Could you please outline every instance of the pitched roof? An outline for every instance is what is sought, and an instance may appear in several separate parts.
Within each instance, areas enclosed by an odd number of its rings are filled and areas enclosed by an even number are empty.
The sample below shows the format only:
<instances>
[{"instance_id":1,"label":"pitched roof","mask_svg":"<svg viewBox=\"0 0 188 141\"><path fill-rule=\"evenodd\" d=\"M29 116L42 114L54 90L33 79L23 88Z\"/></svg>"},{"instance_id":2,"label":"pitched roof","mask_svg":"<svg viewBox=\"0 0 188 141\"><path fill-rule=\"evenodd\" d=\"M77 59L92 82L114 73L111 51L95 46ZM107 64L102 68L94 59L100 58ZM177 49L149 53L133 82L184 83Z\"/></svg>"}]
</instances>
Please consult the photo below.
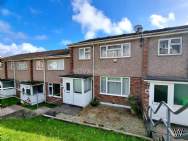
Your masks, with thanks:
<instances>
[{"instance_id":1,"label":"pitched roof","mask_svg":"<svg viewBox=\"0 0 188 141\"><path fill-rule=\"evenodd\" d=\"M60 50L53 50L41 52L28 53L15 55L14 56L10 56L2 58L4 60L19 60L33 58L48 57L63 55L67 55L69 54L69 50L67 49L62 49Z\"/></svg>"},{"instance_id":2,"label":"pitched roof","mask_svg":"<svg viewBox=\"0 0 188 141\"><path fill-rule=\"evenodd\" d=\"M121 34L122 35L109 36L96 38L82 41L68 45L71 46L72 46L80 44L92 42L104 40L119 38L126 37L136 36L139 34L135 32L136 33ZM170 27L166 28L151 30L146 30L141 33L145 34L157 33L164 32L180 30L188 29L188 25L184 25L182 26Z\"/></svg>"}]
</instances>

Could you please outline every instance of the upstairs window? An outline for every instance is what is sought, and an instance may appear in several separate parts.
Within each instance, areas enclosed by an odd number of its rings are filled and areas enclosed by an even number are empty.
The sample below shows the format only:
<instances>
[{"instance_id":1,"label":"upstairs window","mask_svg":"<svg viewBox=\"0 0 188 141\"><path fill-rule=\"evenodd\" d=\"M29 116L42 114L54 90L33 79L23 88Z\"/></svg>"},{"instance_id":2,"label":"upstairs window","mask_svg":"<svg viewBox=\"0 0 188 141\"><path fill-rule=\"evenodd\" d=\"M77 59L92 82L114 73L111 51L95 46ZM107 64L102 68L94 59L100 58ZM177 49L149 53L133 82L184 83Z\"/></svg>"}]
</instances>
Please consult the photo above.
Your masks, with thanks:
<instances>
[{"instance_id":1,"label":"upstairs window","mask_svg":"<svg viewBox=\"0 0 188 141\"><path fill-rule=\"evenodd\" d=\"M44 64L43 60L37 60L36 63L36 70L43 70L44 68Z\"/></svg>"},{"instance_id":2,"label":"upstairs window","mask_svg":"<svg viewBox=\"0 0 188 141\"><path fill-rule=\"evenodd\" d=\"M182 38L178 37L180 38L175 38L163 39L159 40L159 44L158 53L160 55L180 55L182 52Z\"/></svg>"},{"instance_id":3,"label":"upstairs window","mask_svg":"<svg viewBox=\"0 0 188 141\"><path fill-rule=\"evenodd\" d=\"M28 68L27 62L17 62L16 66L17 70L27 70Z\"/></svg>"},{"instance_id":4,"label":"upstairs window","mask_svg":"<svg viewBox=\"0 0 188 141\"><path fill-rule=\"evenodd\" d=\"M84 60L91 59L91 48L89 47L85 48L79 48L79 60Z\"/></svg>"},{"instance_id":5,"label":"upstairs window","mask_svg":"<svg viewBox=\"0 0 188 141\"><path fill-rule=\"evenodd\" d=\"M58 59L60 60L48 60L47 62L48 70L64 70L64 60L62 59Z\"/></svg>"},{"instance_id":6,"label":"upstairs window","mask_svg":"<svg viewBox=\"0 0 188 141\"><path fill-rule=\"evenodd\" d=\"M15 62L10 62L10 69L13 70L14 70L15 66Z\"/></svg>"},{"instance_id":7,"label":"upstairs window","mask_svg":"<svg viewBox=\"0 0 188 141\"><path fill-rule=\"evenodd\" d=\"M100 57L103 58L113 58L126 57L130 57L131 55L131 44L129 43L124 43L126 44L111 45L105 46L101 46L100 51Z\"/></svg>"}]
</instances>

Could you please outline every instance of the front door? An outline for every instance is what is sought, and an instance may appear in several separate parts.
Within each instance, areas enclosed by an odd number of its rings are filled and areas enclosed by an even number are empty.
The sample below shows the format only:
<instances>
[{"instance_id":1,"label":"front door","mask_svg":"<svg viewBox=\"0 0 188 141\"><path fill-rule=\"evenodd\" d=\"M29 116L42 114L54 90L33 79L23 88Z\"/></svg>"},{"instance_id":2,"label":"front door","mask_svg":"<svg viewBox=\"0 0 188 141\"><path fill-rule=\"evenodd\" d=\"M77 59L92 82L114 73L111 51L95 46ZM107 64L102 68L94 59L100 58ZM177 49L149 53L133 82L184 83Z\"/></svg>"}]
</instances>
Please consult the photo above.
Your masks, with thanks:
<instances>
[{"instance_id":1,"label":"front door","mask_svg":"<svg viewBox=\"0 0 188 141\"><path fill-rule=\"evenodd\" d=\"M64 91L63 96L63 102L67 104L73 104L74 102L73 87L73 80L70 78L64 78L63 81L63 93Z\"/></svg>"},{"instance_id":2,"label":"front door","mask_svg":"<svg viewBox=\"0 0 188 141\"><path fill-rule=\"evenodd\" d=\"M150 83L150 106L152 106L154 110L157 109L157 108L159 105L161 101L163 101L168 104L169 100L168 100L169 98L170 86L166 84L156 83ZM158 114L153 115L153 118L157 120L161 118L164 119L166 119L166 113L165 115L167 108L164 106L162 106L158 112L156 113Z\"/></svg>"}]
</instances>

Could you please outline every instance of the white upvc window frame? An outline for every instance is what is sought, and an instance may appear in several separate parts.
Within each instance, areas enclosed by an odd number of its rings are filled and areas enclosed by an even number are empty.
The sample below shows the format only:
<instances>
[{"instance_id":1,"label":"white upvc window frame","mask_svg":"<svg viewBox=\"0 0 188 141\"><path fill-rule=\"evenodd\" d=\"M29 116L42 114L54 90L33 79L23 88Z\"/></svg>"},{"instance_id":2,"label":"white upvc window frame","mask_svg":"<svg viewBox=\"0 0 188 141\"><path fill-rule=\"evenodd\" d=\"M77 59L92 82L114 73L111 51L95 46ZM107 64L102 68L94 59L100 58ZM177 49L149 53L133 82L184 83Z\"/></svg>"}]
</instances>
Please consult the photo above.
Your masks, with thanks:
<instances>
[{"instance_id":1,"label":"white upvc window frame","mask_svg":"<svg viewBox=\"0 0 188 141\"><path fill-rule=\"evenodd\" d=\"M26 61L22 61L22 62L16 62L16 70L18 70L18 71L27 71L28 70L28 63ZM20 68L24 66L24 68ZM21 66L20 66L21 65ZM25 65L25 66L24 65Z\"/></svg>"},{"instance_id":2,"label":"white upvc window frame","mask_svg":"<svg viewBox=\"0 0 188 141\"><path fill-rule=\"evenodd\" d=\"M50 60L47 60L47 70L52 71L63 71L65 68L65 60L63 59L54 59ZM63 68L60 68L52 69L49 67L49 63L53 61L63 61Z\"/></svg>"},{"instance_id":3,"label":"white upvc window frame","mask_svg":"<svg viewBox=\"0 0 188 141\"><path fill-rule=\"evenodd\" d=\"M101 59L110 58L126 58L131 57L131 43L130 42L128 43L116 44L102 45L100 47L100 57ZM116 46L120 45L121 47L121 56L113 57L108 57L107 52L109 52L107 51L111 49L108 49L110 46ZM129 47L129 55L128 56L124 56L123 53L123 47L124 45L128 45ZM101 50L104 46L106 49L106 54L105 52L106 56L104 56L106 57L102 56L102 50Z\"/></svg>"},{"instance_id":4,"label":"white upvc window frame","mask_svg":"<svg viewBox=\"0 0 188 141\"><path fill-rule=\"evenodd\" d=\"M130 86L131 82L130 81L131 81L130 77L116 77L106 76L100 76L100 94L108 96L108 95L111 96L123 97L128 98L130 94ZM108 81L109 77L112 78L120 78L120 81L118 81L119 82L121 83L121 95L117 94L112 94L107 92L108 88L108 83L109 79ZM122 94L123 90L122 83L123 85L123 80L124 78L129 80L129 84L128 94L124 95ZM101 92L101 85L102 85L101 81L103 77L107 78L106 79L106 92L104 93L105 92ZM114 82L118 82L116 81L112 81Z\"/></svg>"},{"instance_id":5,"label":"white upvc window frame","mask_svg":"<svg viewBox=\"0 0 188 141\"><path fill-rule=\"evenodd\" d=\"M90 60L91 58L91 47L85 47L83 48L79 48L78 56L79 60ZM88 51L90 54L89 58L86 58L86 49L89 49L89 51ZM84 51L84 57L82 58L80 54L81 49L82 50Z\"/></svg>"},{"instance_id":6,"label":"white upvc window frame","mask_svg":"<svg viewBox=\"0 0 188 141\"><path fill-rule=\"evenodd\" d=\"M14 62L10 62L10 69L13 70L15 69L16 65L16 63Z\"/></svg>"},{"instance_id":7,"label":"white upvc window frame","mask_svg":"<svg viewBox=\"0 0 188 141\"><path fill-rule=\"evenodd\" d=\"M167 38L159 39L158 42L158 56L173 56L182 55L182 45L183 45L182 41L182 37L174 37L172 38ZM179 44L177 43L171 43L171 39L172 41L174 39L180 39L180 44L179 42L180 48L180 53L178 53L174 54L170 53L171 45L174 44ZM166 54L161 54L160 51L160 42L163 41L168 41L168 53Z\"/></svg>"},{"instance_id":8,"label":"white upvc window frame","mask_svg":"<svg viewBox=\"0 0 188 141\"><path fill-rule=\"evenodd\" d=\"M53 87L54 83L48 83L48 96L50 97L61 98L61 87L62 89L61 84L59 84L60 86L60 96L58 96L54 95L54 91ZM50 89L49 91L50 87L52 87L52 94L49 94L49 93Z\"/></svg>"},{"instance_id":9,"label":"white upvc window frame","mask_svg":"<svg viewBox=\"0 0 188 141\"><path fill-rule=\"evenodd\" d=\"M38 71L44 70L44 61L42 60L36 60L35 63L35 69ZM40 62L40 63L39 64L39 62ZM39 65L41 66L38 66Z\"/></svg>"}]
</instances>

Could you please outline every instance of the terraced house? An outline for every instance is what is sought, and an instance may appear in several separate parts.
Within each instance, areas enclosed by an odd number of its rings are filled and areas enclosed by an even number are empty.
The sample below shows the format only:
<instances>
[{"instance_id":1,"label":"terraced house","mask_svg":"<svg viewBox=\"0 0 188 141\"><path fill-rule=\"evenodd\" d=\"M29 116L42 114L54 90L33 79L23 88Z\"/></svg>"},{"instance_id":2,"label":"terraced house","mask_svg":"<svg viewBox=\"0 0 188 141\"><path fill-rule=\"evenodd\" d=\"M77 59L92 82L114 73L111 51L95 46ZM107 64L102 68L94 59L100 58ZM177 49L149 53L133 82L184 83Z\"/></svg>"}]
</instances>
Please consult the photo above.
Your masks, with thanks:
<instances>
[{"instance_id":1,"label":"terraced house","mask_svg":"<svg viewBox=\"0 0 188 141\"><path fill-rule=\"evenodd\" d=\"M33 53L29 54L3 58L1 68L1 76L2 80L7 79L12 79L17 81L24 81L27 85L26 81L36 82L40 82L39 84L45 85L44 99L48 101L54 100L73 105L84 107L95 97L105 104L129 108L128 96L132 95L138 97L142 105L143 111L146 111L148 106L156 107L161 101L165 101L170 106L174 109L177 109L188 102L188 34L188 26L181 26L175 27L146 31L142 31L139 27L135 33L93 39L80 42L69 45L69 53L64 53L64 51L52 51L40 53ZM185 111L177 116L172 114L172 122L177 124L188 125L188 120L185 119L188 115L188 111ZM154 116L155 120L161 117L166 109L162 108L159 113ZM22 88L20 88L21 93L27 93ZM21 56L21 60L17 58ZM16 66L12 64L13 61Z\"/></svg>"}]
</instances>

